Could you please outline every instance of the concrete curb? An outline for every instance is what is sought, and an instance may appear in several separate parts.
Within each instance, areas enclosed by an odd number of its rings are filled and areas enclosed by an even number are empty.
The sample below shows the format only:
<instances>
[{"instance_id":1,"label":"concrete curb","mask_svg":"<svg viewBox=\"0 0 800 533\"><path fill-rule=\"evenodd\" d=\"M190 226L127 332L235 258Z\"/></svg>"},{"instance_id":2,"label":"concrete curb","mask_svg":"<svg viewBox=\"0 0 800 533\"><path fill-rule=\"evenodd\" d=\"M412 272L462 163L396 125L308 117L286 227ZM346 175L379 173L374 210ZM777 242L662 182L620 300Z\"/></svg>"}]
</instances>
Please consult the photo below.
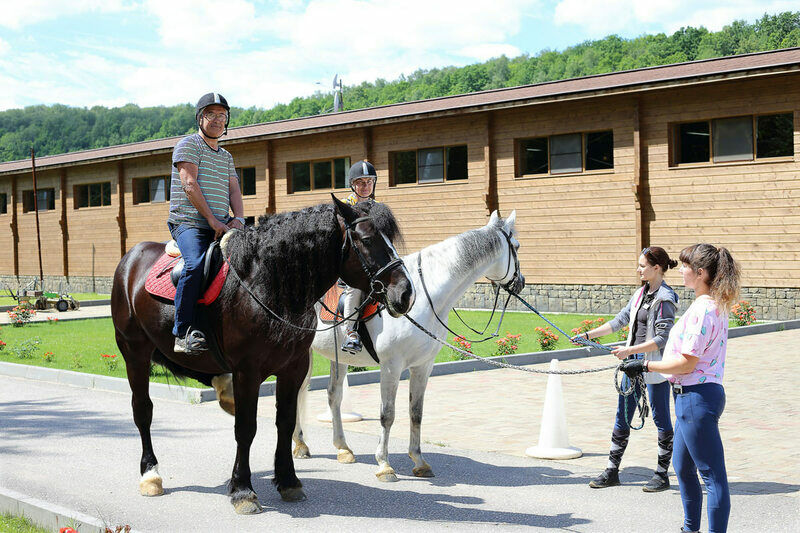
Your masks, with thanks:
<instances>
[{"instance_id":1,"label":"concrete curb","mask_svg":"<svg viewBox=\"0 0 800 533\"><path fill-rule=\"evenodd\" d=\"M127 379L13 363L0 362L0 375L66 384L79 387L126 393L130 392ZM539 352L487 358L485 359L515 365L529 365L546 362L555 359L562 361L606 354L602 350L583 348L571 348L546 352ZM190 403L199 403L216 400L216 392L212 389L203 389L170 384L150 383L150 394L152 398ZM472 359L435 363L431 375L435 376L494 369L498 368L482 361ZM794 329L800 329L800 319L780 322L772 322L729 329L729 338ZM352 386L380 383L380 370L372 370L348 374L348 384ZM310 379L309 390L327 389L330 376L315 376ZM259 396L272 396L275 392L275 381L261 383ZM402 381L408 379L407 369L401 376Z\"/></svg>"},{"instance_id":2,"label":"concrete curb","mask_svg":"<svg viewBox=\"0 0 800 533\"><path fill-rule=\"evenodd\" d=\"M84 302L80 302L80 307L82 308L87 307L91 307L105 305L110 305L111 301L109 298L104 300L93 300ZM5 312L13 309L17 305L11 305L7 306L0 306L0 312Z\"/></svg>"},{"instance_id":3,"label":"concrete curb","mask_svg":"<svg viewBox=\"0 0 800 533\"><path fill-rule=\"evenodd\" d=\"M14 516L24 517L36 525L56 532L63 527L71 527L81 533L105 533L106 525L99 519L56 505L45 502L5 488L0 487L0 512L7 512Z\"/></svg>"}]
</instances>

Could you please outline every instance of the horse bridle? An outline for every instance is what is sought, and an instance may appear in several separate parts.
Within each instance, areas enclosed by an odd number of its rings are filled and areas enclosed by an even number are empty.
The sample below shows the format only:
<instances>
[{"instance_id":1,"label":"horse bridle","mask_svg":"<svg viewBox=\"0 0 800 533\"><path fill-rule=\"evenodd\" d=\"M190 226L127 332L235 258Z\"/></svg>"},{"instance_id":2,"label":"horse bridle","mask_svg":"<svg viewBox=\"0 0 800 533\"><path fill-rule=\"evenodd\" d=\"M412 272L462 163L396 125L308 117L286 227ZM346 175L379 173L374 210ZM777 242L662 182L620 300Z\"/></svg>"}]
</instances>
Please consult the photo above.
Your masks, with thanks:
<instances>
[{"instance_id":1,"label":"horse bridle","mask_svg":"<svg viewBox=\"0 0 800 533\"><path fill-rule=\"evenodd\" d=\"M516 250L511 242L511 235L506 233L503 229L498 229L504 236L509 247L509 252L514 259L515 271L511 279L507 283L501 286L509 293L502 310L500 321L494 334L479 340L469 340L473 343L480 343L497 337L512 293L511 289L512 285L519 277L519 263ZM453 307L453 311L462 324L475 333L483 335L491 322L496 311L499 298L499 292L501 287L499 281L507 277L511 267L511 261L509 260L506 272L502 277L497 280L486 277L496 286L495 297L492 312L483 331L477 331L467 324ZM434 316L441 325L449 332L457 337L465 338L448 327L446 323L440 318L433 303L432 299L427 288L422 270L422 253L418 253L418 261L417 268L423 290L425 294Z\"/></svg>"},{"instance_id":2,"label":"horse bridle","mask_svg":"<svg viewBox=\"0 0 800 533\"><path fill-rule=\"evenodd\" d=\"M511 242L512 237L510 233L506 233L503 229L499 229L500 233L505 237L509 248L509 252L513 260L515 267L514 274L510 280L500 287L504 288L507 292L512 293L511 289L520 276L520 266L516 249ZM500 278L496 280L488 277L487 278L495 284L499 285L499 281L507 277L511 268L511 261L509 260L505 274Z\"/></svg>"},{"instance_id":3,"label":"horse bridle","mask_svg":"<svg viewBox=\"0 0 800 533\"><path fill-rule=\"evenodd\" d=\"M370 220L370 217L366 216L355 219L345 225L345 234L341 251L341 256L340 265L344 262L347 256L346 251L348 244L355 251L361 265L369 280L371 294L378 295L385 295L386 289L385 284L377 278L386 272L403 266L403 260L399 257L395 258L382 267L376 270L369 263L353 240L352 234L355 230L355 227L358 223Z\"/></svg>"}]
</instances>

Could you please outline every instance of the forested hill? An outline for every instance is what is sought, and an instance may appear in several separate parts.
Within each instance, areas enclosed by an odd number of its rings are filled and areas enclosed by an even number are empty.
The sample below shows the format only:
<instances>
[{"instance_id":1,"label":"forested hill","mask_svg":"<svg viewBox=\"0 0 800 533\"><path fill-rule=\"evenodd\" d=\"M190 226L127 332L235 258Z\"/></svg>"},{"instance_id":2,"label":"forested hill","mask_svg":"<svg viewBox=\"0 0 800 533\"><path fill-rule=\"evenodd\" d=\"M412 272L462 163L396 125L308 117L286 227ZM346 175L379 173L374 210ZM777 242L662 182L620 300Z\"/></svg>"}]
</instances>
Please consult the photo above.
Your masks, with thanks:
<instances>
[{"instance_id":1,"label":"forested hill","mask_svg":"<svg viewBox=\"0 0 800 533\"><path fill-rule=\"evenodd\" d=\"M532 56L527 54L512 58L501 57L473 65L417 71L393 81L382 80L343 88L344 109L348 110L486 90L687 61L800 46L800 12L787 12L777 15L765 15L753 24L738 20L715 33L702 28L685 27L671 35L659 34L627 39L612 35L601 40L587 41L559 52L546 50ZM28 107L0 112L0 162L28 158L31 146L42 156L184 134L195 130L193 104L143 108L132 104L117 108L74 108L61 105ZM232 109L231 127L313 115L329 111L333 106L333 95L317 93L311 96L294 98L289 104L280 104L270 109Z\"/></svg>"}]
</instances>

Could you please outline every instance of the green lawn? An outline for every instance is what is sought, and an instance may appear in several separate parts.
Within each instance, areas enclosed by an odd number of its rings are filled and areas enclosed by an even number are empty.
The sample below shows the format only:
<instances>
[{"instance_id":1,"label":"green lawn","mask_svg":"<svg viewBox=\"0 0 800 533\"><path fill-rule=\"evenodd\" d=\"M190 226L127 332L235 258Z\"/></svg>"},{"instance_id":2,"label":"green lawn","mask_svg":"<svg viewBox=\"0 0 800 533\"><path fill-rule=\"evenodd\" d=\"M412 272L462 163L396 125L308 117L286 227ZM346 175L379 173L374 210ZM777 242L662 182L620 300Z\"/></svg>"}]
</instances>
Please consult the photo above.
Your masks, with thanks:
<instances>
[{"instance_id":1,"label":"green lawn","mask_svg":"<svg viewBox=\"0 0 800 533\"><path fill-rule=\"evenodd\" d=\"M93 300L106 300L110 298L110 294L88 293L71 293L71 296L80 302L83 302ZM7 290L4 290L0 298L0 306L16 305L17 302L9 295Z\"/></svg>"},{"instance_id":2,"label":"green lawn","mask_svg":"<svg viewBox=\"0 0 800 533\"><path fill-rule=\"evenodd\" d=\"M0 338L7 344L0 352L0 361L34 365L124 378L127 374L114 338L113 326L110 318L98 319L31 323L23 327L3 326L0 332ZM516 342L518 347L515 353L541 352L534 328L547 326L543 320L534 314L526 312L507 312L500 331L501 338L508 333L522 335ZM547 314L548 318L566 332L578 327L583 320L595 320L601 317L594 315L559 314ZM479 330L483 328L490 314L485 311L462 311L461 315L468 324ZM482 343L473 343L471 348L474 353L481 356L499 355L497 341L492 339ZM449 324L453 330L470 339L479 337L470 331L451 313ZM330 366L329 360L320 357L314 357L313 375L328 375ZM175 378L156 365L151 380L157 382L174 382ZM459 359L451 349L443 347L437 356L436 363ZM559 337L554 349L574 347L564 335L556 333ZM602 344L618 341L617 333L598 339ZM102 354L115 355L116 368L109 368L108 358L103 359ZM184 384L195 387L205 387L194 380L187 379ZM488 331L493 333L497 326L498 313ZM52 352L52 361L47 361L44 357L47 352ZM453 336L449 333L446 340L452 344ZM611 316L605 315L603 319L607 321Z\"/></svg>"},{"instance_id":3,"label":"green lawn","mask_svg":"<svg viewBox=\"0 0 800 533\"><path fill-rule=\"evenodd\" d=\"M14 516L8 513L0 514L0 532L7 533L48 533L49 529L42 528L34 525L27 519L23 517Z\"/></svg>"}]
</instances>

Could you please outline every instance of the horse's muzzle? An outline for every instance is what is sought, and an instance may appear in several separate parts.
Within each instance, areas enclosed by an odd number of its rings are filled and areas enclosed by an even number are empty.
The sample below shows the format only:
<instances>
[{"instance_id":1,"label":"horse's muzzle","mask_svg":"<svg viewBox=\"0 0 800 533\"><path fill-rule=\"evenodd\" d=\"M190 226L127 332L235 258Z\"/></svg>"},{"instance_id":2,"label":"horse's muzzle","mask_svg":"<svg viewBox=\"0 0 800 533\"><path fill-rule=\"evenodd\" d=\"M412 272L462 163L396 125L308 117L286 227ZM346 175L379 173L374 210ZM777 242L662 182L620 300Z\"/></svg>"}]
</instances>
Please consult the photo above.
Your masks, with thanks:
<instances>
[{"instance_id":1,"label":"horse's muzzle","mask_svg":"<svg viewBox=\"0 0 800 533\"><path fill-rule=\"evenodd\" d=\"M525 285L525 280L524 276L520 273L519 275L514 277L511 281L504 286L507 291L512 294L518 294L524 289Z\"/></svg>"},{"instance_id":2,"label":"horse's muzzle","mask_svg":"<svg viewBox=\"0 0 800 533\"><path fill-rule=\"evenodd\" d=\"M398 269L397 271L392 273L392 280L384 295L386 308L392 317L397 318L409 312L413 305L415 300L415 292L413 284L407 276L403 273L404 269L402 270Z\"/></svg>"}]
</instances>

